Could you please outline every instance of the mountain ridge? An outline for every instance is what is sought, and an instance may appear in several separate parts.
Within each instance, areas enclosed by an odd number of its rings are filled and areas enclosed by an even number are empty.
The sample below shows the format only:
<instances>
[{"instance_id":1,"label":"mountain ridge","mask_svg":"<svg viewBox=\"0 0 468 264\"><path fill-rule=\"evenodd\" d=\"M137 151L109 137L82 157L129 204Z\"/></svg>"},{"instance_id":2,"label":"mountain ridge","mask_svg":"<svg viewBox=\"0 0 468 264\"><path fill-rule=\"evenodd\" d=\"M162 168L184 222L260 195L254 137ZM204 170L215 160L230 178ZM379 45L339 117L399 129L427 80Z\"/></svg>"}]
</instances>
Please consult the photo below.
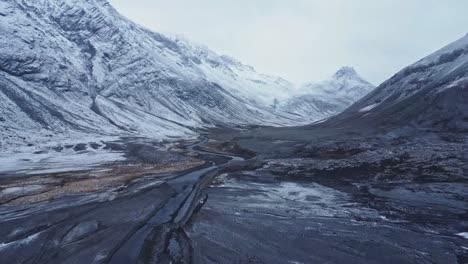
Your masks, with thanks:
<instances>
[{"instance_id":1,"label":"mountain ridge","mask_svg":"<svg viewBox=\"0 0 468 264\"><path fill-rule=\"evenodd\" d=\"M411 65L404 68L367 95L362 98L341 114L332 118L323 124L328 126L349 125L384 128L406 127L413 126L440 131L468 131L468 119L466 101L468 101L468 34L452 43L429 55Z\"/></svg>"},{"instance_id":2,"label":"mountain ridge","mask_svg":"<svg viewBox=\"0 0 468 264\"><path fill-rule=\"evenodd\" d=\"M9 142L26 143L41 138L45 141L50 141L50 134L55 138L92 135L99 136L145 136L155 138L182 138L196 136L196 130L216 126L243 126L254 125L285 126L305 124L323 117L315 115L300 115L283 110L276 105L287 100L296 92L293 84L279 77L257 73L254 68L225 55L219 55L205 47L193 45L186 40L154 32L135 23L123 16L106 0L63 1L51 0L26 1L20 0L6 0L1 3L0 32L10 38L0 38L0 98L5 102L0 109L0 137L5 145Z\"/></svg>"},{"instance_id":3,"label":"mountain ridge","mask_svg":"<svg viewBox=\"0 0 468 264\"><path fill-rule=\"evenodd\" d=\"M361 98L376 87L370 83L358 74L354 68L346 66L341 68L328 79L318 82L308 83L301 88L301 94L296 96L285 102L280 106L283 111L296 114L302 116L314 116L315 121L335 115L343 111L358 99Z\"/></svg>"}]
</instances>

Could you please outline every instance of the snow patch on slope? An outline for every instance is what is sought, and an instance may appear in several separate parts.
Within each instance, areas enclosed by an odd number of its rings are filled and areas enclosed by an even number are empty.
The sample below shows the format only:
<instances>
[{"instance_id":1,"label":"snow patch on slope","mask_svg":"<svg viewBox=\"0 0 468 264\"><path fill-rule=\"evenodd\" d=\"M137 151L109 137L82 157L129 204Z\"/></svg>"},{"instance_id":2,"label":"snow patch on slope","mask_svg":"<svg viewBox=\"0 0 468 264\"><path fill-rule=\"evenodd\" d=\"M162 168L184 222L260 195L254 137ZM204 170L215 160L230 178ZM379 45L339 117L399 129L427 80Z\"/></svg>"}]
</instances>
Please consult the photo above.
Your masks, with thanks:
<instances>
[{"instance_id":1,"label":"snow patch on slope","mask_svg":"<svg viewBox=\"0 0 468 264\"><path fill-rule=\"evenodd\" d=\"M373 109L379 105L378 103L374 103L376 104L372 104L363 108L358 111L360 112L367 112Z\"/></svg>"}]
</instances>

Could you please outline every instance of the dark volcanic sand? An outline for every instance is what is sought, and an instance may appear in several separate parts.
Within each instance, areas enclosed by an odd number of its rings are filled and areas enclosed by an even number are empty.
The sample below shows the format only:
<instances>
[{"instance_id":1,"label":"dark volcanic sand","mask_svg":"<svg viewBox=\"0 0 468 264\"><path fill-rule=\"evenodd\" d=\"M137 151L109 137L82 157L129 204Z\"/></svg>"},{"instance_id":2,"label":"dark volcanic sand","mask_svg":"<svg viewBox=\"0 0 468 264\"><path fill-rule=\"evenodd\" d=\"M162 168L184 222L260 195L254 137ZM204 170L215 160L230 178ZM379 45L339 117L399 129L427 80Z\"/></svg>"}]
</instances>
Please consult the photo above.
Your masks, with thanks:
<instances>
[{"instance_id":1,"label":"dark volcanic sand","mask_svg":"<svg viewBox=\"0 0 468 264\"><path fill-rule=\"evenodd\" d=\"M303 128L274 129L270 128L254 128L245 130L219 130L210 132L209 139L196 146L184 142L170 152L157 154L149 142L134 144L116 143L110 147L126 149L131 162L144 164L165 163L169 166L197 158L208 162L195 169L143 175L133 173L122 186L102 187L98 190L59 196L49 201L9 204L0 205L0 258L2 263L468 263L468 240L462 236L468 229L468 137L464 134L445 134L414 130L369 135Z\"/></svg>"},{"instance_id":2,"label":"dark volcanic sand","mask_svg":"<svg viewBox=\"0 0 468 264\"><path fill-rule=\"evenodd\" d=\"M368 135L356 132L346 134L335 130L318 130L303 128L255 128L241 131L223 130L214 132L210 137L220 142L231 142L256 153L257 157L215 178L205 192L209 198L187 228L194 250L193 260L198 263L468 263L468 240L462 236L468 229L468 134L436 133L411 129Z\"/></svg>"}]
</instances>

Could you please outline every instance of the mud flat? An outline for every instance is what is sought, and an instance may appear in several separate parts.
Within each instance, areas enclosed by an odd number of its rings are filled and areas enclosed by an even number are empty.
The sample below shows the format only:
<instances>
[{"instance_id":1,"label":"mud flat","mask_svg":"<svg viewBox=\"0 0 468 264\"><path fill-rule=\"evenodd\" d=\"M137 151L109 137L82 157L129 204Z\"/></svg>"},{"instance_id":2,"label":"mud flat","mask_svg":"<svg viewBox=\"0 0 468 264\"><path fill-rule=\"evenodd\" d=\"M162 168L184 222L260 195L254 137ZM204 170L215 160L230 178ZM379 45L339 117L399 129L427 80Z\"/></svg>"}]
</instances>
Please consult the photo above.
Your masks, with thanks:
<instances>
[{"instance_id":1,"label":"mud flat","mask_svg":"<svg viewBox=\"0 0 468 264\"><path fill-rule=\"evenodd\" d=\"M124 161L117 161L71 172L64 171L49 173L20 172L3 174L0 180L0 235L0 257L6 263L120 263L135 262L142 258L142 248L148 248L145 242L155 229L170 225L190 196L195 197L195 187L208 171L214 169L213 162L197 158L198 154L188 148L196 142L181 142L165 147L146 142L125 139L120 142L108 143L111 148L120 150L128 158ZM122 252L126 258L114 258ZM171 149L179 147L183 150L178 152ZM191 213L192 209L185 209L187 214ZM188 203L188 208L192 208L192 203Z\"/></svg>"},{"instance_id":2,"label":"mud flat","mask_svg":"<svg viewBox=\"0 0 468 264\"><path fill-rule=\"evenodd\" d=\"M204 205L185 229L192 243L194 263L466 263L468 259L468 241L464 235L468 227L468 139L466 134L413 132L402 135L386 134L375 135L327 133L297 129L255 128L242 131L226 130L213 132L210 149L221 149L228 143L256 153L256 157L235 166L231 166L217 176L204 191L208 198Z\"/></svg>"},{"instance_id":3,"label":"mud flat","mask_svg":"<svg viewBox=\"0 0 468 264\"><path fill-rule=\"evenodd\" d=\"M464 134L421 134L417 137L388 135L368 136L353 134L339 137L313 131L303 135L290 129L254 128L250 129L214 131L198 140L161 144L142 139L126 139L108 144L109 149L122 152L126 159L85 170L39 174L4 174L1 179L0 234L0 258L10 263L365 263L467 263L468 233L467 139Z\"/></svg>"}]
</instances>

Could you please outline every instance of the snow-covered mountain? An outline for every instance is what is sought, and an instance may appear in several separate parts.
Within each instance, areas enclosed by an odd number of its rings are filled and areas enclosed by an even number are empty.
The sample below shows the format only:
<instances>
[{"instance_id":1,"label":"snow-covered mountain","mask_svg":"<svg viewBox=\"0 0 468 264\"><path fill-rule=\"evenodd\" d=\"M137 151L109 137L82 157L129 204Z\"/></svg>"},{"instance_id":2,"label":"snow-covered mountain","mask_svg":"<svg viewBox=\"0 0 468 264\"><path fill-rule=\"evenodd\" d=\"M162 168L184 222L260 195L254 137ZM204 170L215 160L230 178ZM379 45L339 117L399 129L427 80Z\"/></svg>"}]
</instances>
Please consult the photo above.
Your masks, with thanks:
<instances>
[{"instance_id":1,"label":"snow-covered mountain","mask_svg":"<svg viewBox=\"0 0 468 264\"><path fill-rule=\"evenodd\" d=\"M259 74L254 69L226 56L220 56L206 48L191 44L186 41L149 31L123 17L105 0L2 0L0 4L0 131L3 144L8 140L24 140L33 137L75 133L80 134L94 133L108 135L136 134L156 137L189 136L194 134L191 128L216 125L238 125L249 124L284 125L297 123L296 117L276 112L271 107L276 100L281 100L289 96L290 83L280 78Z\"/></svg>"},{"instance_id":2,"label":"snow-covered mountain","mask_svg":"<svg viewBox=\"0 0 468 264\"><path fill-rule=\"evenodd\" d=\"M352 100L357 100L361 95L356 95L348 85L357 81L350 69L343 69L332 82L319 84L301 93L311 105L306 109L299 104L285 104L302 90L284 79L257 73L253 68L227 56L221 56L203 46L190 43L182 38L166 36L149 30L130 21L121 15L105 0L2 0L0 4L0 102L0 147L11 144L77 138L104 136L143 136L155 138L190 137L196 135L196 129L215 126L271 125L282 126L308 123L338 112ZM347 92L341 93L342 87L346 87ZM316 97L326 97L315 102Z\"/></svg>"},{"instance_id":3,"label":"snow-covered mountain","mask_svg":"<svg viewBox=\"0 0 468 264\"><path fill-rule=\"evenodd\" d=\"M294 114L306 118L310 121L314 121L329 117L338 114L373 90L376 87L362 77L351 67L343 67L336 72L332 77L327 80L319 82L314 82L307 84L300 89L301 93L286 101L281 103L279 108L283 111Z\"/></svg>"},{"instance_id":4,"label":"snow-covered mountain","mask_svg":"<svg viewBox=\"0 0 468 264\"><path fill-rule=\"evenodd\" d=\"M462 38L454 42L410 66L405 68L348 109L342 114L331 119L327 125L334 123L342 125L348 123L357 126L362 125L389 128L407 126L414 126L450 132L463 131L468 131L468 34Z\"/></svg>"}]
</instances>

